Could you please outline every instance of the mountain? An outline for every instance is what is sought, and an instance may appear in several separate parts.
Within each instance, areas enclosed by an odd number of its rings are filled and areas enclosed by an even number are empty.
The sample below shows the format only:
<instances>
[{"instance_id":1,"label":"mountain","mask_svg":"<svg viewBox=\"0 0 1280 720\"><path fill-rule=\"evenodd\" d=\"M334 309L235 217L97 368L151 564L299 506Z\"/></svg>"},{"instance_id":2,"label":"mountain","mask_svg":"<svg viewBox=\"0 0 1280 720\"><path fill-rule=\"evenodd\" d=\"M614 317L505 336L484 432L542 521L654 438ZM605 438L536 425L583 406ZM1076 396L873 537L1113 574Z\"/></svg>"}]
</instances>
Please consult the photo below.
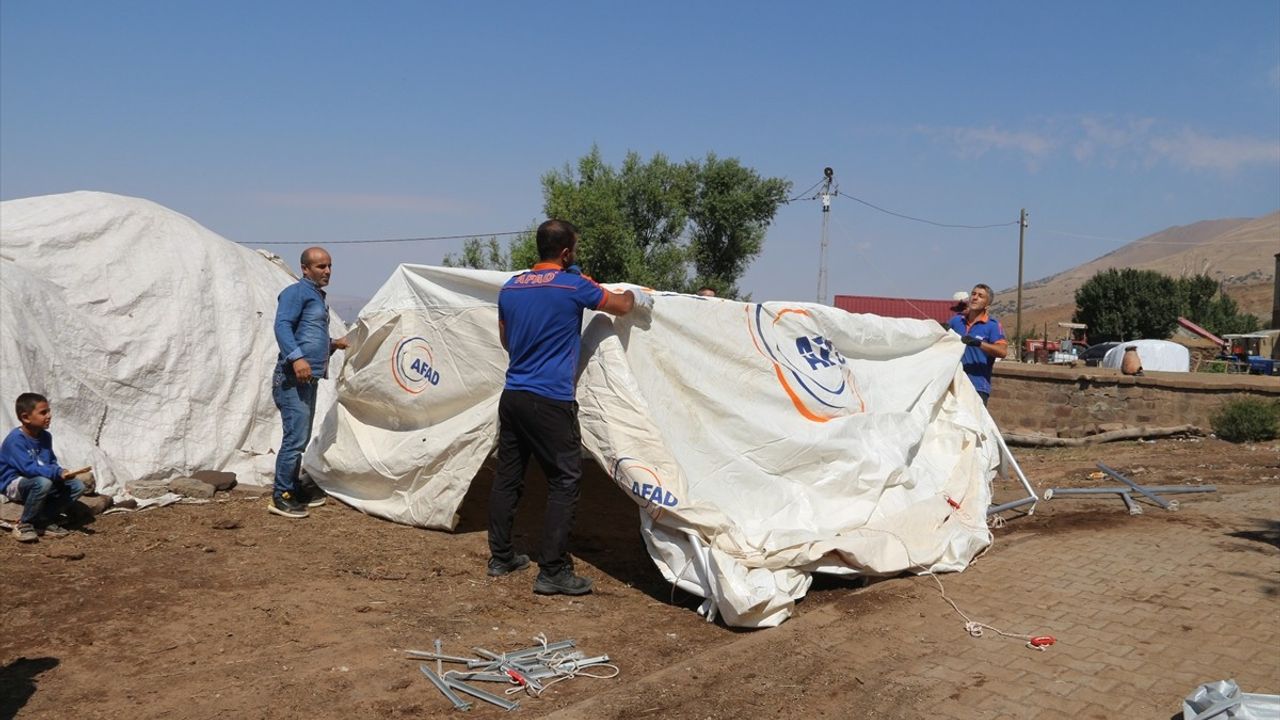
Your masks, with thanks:
<instances>
[{"instance_id":1,"label":"mountain","mask_svg":"<svg viewBox=\"0 0 1280 720\"><path fill-rule=\"evenodd\" d=\"M335 313L349 326L355 322L360 311L368 302L368 298L334 293L328 293L327 299L330 309Z\"/></svg>"},{"instance_id":2,"label":"mountain","mask_svg":"<svg viewBox=\"0 0 1280 720\"><path fill-rule=\"evenodd\" d=\"M1093 260L1023 286L1023 329L1049 327L1050 337L1057 335L1056 322L1070 320L1074 309L1074 292L1098 271L1128 267L1157 271L1174 277L1204 273L1221 281L1226 292L1247 312L1256 315L1266 323L1271 317L1275 254L1280 251L1280 210L1259 218L1234 218L1203 221L1184 226L1175 226L1137 240ZM1011 335L1014 331L1016 308L1016 287L1000 291L993 309Z\"/></svg>"}]
</instances>

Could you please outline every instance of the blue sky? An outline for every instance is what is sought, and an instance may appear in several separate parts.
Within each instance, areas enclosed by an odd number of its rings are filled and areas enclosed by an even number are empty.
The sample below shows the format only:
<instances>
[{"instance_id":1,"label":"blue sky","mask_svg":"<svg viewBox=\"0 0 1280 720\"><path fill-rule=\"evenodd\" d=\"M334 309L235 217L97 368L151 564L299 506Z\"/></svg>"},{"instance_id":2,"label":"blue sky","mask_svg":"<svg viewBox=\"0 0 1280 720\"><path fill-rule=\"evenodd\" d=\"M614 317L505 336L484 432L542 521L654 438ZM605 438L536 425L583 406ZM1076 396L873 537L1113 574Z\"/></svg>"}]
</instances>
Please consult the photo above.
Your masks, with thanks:
<instances>
[{"instance_id":1,"label":"blue sky","mask_svg":"<svg viewBox=\"0 0 1280 720\"><path fill-rule=\"evenodd\" d=\"M1070 267L1165 227L1212 218L1258 216L1280 208L1280 3L1270 0L1229 2L734 3L120 2L5 0L0 6L0 198L87 189L146 197L192 217L230 239L293 256L299 248L271 243L483 233L522 229L541 218L540 175L582 155L595 143L616 164L628 150L683 159L715 151L807 189L832 165L842 191L898 212L944 223L979 225L1014 221L1021 206L1031 213L1025 266L1028 281ZM1017 227L964 231L911 222L838 198L831 213L830 293L944 297L980 281L1006 288L1016 281ZM742 287L757 299L814 299L821 220L818 202L783 206ZM460 242L335 246L334 292L370 297L398 262L436 263Z\"/></svg>"}]
</instances>

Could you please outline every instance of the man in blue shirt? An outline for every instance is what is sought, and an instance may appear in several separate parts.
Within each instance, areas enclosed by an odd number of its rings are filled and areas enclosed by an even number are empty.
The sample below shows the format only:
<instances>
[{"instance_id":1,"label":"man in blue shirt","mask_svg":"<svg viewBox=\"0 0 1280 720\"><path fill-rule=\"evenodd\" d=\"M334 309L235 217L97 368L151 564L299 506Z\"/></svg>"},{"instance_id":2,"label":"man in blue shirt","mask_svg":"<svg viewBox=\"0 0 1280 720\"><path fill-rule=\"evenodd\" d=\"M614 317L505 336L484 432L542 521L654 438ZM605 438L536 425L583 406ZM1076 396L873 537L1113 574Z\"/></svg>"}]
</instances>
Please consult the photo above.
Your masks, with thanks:
<instances>
[{"instance_id":1,"label":"man in blue shirt","mask_svg":"<svg viewBox=\"0 0 1280 720\"><path fill-rule=\"evenodd\" d=\"M949 327L960 335L966 346L962 361L962 366L985 405L989 399L991 391L991 379L995 359L1007 357L1007 341L998 320L989 316L988 311L993 295L991 288L984 284L978 284L971 291L967 308L962 314L958 314L949 321Z\"/></svg>"},{"instance_id":2,"label":"man in blue shirt","mask_svg":"<svg viewBox=\"0 0 1280 720\"><path fill-rule=\"evenodd\" d=\"M345 338L331 339L329 335L329 312L323 288L329 284L333 263L328 252L318 246L303 250L300 261L303 278L280 293L274 327L279 353L272 381L273 399L281 414L283 426L282 444L276 462L272 503L267 507L272 513L291 518L307 517L307 506L315 507L324 503L324 496L317 491L304 490L297 485L302 454L310 438L316 405L317 380L326 376L329 356L335 351L349 346Z\"/></svg>"},{"instance_id":3,"label":"man in blue shirt","mask_svg":"<svg viewBox=\"0 0 1280 720\"><path fill-rule=\"evenodd\" d=\"M607 292L591 279L581 275L576 266L577 229L569 222L552 219L540 225L535 236L540 260L531 270L512 277L500 291L498 302L500 340L510 356L505 385L499 404L498 463L490 500L488 575L497 577L527 567L530 557L514 552L511 535L516 509L523 490L525 469L531 455L537 458L549 485L539 562L540 572L533 587L535 593L581 595L591 591L592 581L574 574L567 547L578 497L581 471L581 440L577 417L575 378L579 358L583 310L588 309L624 316L636 307L652 308L653 299L637 287L622 293Z\"/></svg>"}]
</instances>

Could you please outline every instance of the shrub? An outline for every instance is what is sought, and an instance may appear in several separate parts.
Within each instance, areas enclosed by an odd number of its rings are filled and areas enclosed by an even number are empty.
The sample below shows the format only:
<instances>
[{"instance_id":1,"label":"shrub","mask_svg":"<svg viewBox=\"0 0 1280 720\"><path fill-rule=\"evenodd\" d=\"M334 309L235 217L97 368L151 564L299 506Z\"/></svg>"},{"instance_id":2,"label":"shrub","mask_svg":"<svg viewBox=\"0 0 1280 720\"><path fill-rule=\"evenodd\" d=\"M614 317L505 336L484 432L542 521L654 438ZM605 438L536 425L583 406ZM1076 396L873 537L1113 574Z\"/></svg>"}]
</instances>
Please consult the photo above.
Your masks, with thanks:
<instances>
[{"instance_id":1,"label":"shrub","mask_svg":"<svg viewBox=\"0 0 1280 720\"><path fill-rule=\"evenodd\" d=\"M1220 410L1211 417L1211 425L1218 437L1231 442L1245 442L1271 440L1280 435L1280 402L1246 398L1226 402Z\"/></svg>"}]
</instances>

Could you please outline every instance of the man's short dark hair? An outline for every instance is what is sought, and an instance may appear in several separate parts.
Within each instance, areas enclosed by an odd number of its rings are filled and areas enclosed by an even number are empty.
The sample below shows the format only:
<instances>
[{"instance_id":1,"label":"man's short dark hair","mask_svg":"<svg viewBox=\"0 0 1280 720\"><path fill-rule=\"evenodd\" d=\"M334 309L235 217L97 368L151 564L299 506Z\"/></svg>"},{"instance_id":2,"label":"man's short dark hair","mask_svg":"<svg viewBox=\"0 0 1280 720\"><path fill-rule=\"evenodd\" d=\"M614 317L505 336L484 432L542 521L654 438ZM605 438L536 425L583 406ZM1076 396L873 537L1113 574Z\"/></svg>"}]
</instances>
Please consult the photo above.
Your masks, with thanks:
<instances>
[{"instance_id":1,"label":"man's short dark hair","mask_svg":"<svg viewBox=\"0 0 1280 720\"><path fill-rule=\"evenodd\" d=\"M974 285L974 289L981 289L985 290L989 301L994 298L994 292L990 286L982 283Z\"/></svg>"},{"instance_id":2,"label":"man's short dark hair","mask_svg":"<svg viewBox=\"0 0 1280 720\"><path fill-rule=\"evenodd\" d=\"M20 421L24 415L33 412L39 403L43 402L48 403L47 398L39 393L27 392L19 395L15 402L15 413Z\"/></svg>"},{"instance_id":3,"label":"man's short dark hair","mask_svg":"<svg viewBox=\"0 0 1280 720\"><path fill-rule=\"evenodd\" d=\"M555 260L563 250L573 247L579 235L578 230L572 223L562 220L552 219L546 221L539 226L536 233L536 242L540 260Z\"/></svg>"}]
</instances>

